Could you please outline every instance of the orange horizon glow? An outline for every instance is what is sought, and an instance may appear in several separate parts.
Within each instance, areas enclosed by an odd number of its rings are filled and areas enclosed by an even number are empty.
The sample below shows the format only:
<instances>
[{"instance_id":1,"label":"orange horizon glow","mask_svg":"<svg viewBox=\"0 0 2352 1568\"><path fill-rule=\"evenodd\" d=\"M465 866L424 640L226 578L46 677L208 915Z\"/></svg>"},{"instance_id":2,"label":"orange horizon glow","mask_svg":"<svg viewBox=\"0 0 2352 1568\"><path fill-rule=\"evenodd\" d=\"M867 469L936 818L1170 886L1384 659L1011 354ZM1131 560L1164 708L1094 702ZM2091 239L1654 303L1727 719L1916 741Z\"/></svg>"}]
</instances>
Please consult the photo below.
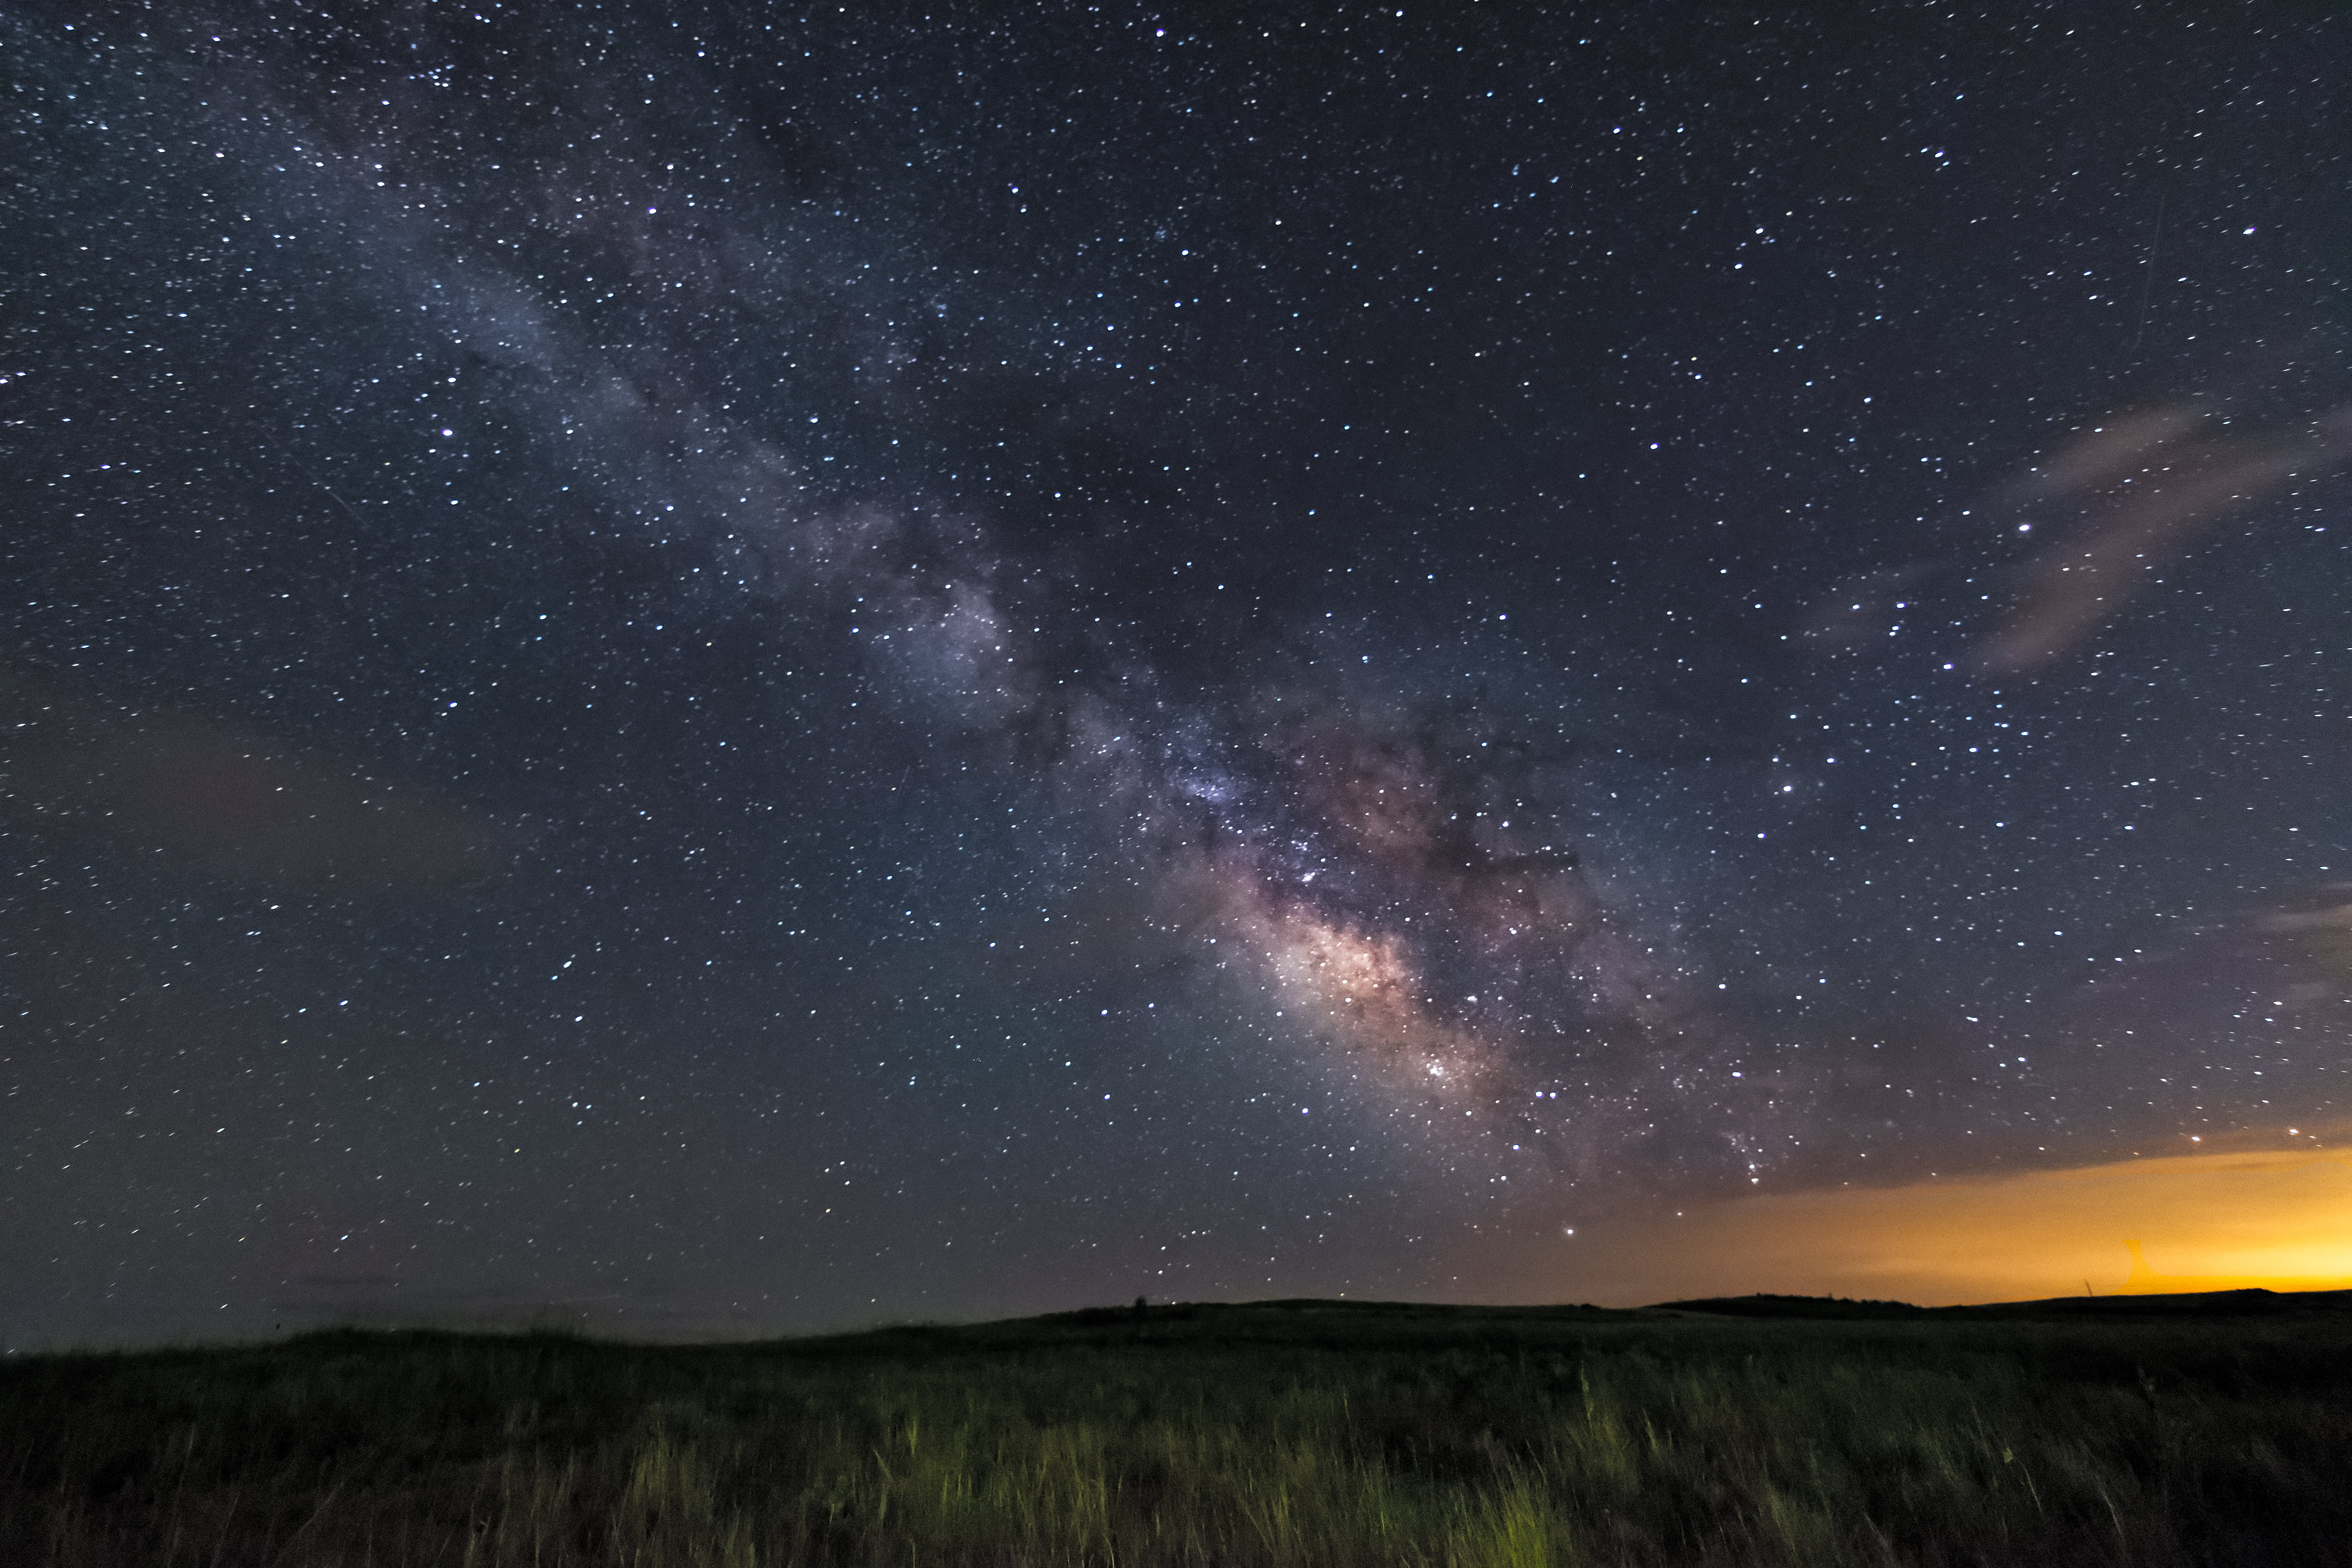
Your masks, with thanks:
<instances>
[{"instance_id":1,"label":"orange horizon glow","mask_svg":"<svg viewBox=\"0 0 2352 1568\"><path fill-rule=\"evenodd\" d=\"M1547 1239L1530 1285L1545 1298L1618 1305L1759 1293L1909 1300L1925 1305L2247 1289L2297 1290L2352 1288L2352 1155L2306 1148L2146 1159L2067 1170L1939 1181L1884 1189L1844 1189L1740 1198L1681 1211L1592 1219Z\"/></svg>"}]
</instances>

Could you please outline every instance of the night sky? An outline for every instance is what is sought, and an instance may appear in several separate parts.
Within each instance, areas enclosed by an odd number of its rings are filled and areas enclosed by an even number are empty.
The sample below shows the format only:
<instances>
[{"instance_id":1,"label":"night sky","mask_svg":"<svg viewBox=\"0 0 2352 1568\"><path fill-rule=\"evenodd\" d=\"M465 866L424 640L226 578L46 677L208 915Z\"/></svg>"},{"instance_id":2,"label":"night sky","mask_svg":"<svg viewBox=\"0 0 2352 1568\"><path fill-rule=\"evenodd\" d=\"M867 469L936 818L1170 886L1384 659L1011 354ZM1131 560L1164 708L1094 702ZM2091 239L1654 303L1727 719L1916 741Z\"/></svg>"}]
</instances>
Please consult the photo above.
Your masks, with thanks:
<instances>
[{"instance_id":1,"label":"night sky","mask_svg":"<svg viewBox=\"0 0 2352 1568\"><path fill-rule=\"evenodd\" d=\"M5 530L0 541L0 1327L11 1345L247 1336L331 1321L577 1321L620 1333L757 1332L1128 1300L1312 1295L1600 1300L1576 1229L1655 1237L1690 1207L2352 1138L2352 630L2347 20L2321 6L1302 6L268 4L0 6Z\"/></svg>"}]
</instances>

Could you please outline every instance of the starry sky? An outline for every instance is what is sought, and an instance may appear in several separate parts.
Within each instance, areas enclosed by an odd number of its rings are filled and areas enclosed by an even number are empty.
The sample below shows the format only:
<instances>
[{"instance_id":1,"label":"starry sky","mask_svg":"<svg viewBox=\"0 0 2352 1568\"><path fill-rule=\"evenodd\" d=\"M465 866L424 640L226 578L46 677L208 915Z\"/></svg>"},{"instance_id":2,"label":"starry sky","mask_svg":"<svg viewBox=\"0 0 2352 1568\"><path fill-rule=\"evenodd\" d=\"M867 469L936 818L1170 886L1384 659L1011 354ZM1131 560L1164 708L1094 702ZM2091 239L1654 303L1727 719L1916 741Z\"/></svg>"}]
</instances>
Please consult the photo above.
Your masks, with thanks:
<instances>
[{"instance_id":1,"label":"starry sky","mask_svg":"<svg viewBox=\"0 0 2352 1568\"><path fill-rule=\"evenodd\" d=\"M331 1321L575 1321L622 1333L757 1332L1128 1300L1311 1295L1602 1300L1586 1239L1672 1252L1675 1215L2238 1151L2330 1150L2351 1129L2352 822L2346 816L2352 378L2346 374L2347 22L2323 6L1314 6L257 4L4 5L0 611L0 1326L11 1346L251 1335Z\"/></svg>"}]
</instances>

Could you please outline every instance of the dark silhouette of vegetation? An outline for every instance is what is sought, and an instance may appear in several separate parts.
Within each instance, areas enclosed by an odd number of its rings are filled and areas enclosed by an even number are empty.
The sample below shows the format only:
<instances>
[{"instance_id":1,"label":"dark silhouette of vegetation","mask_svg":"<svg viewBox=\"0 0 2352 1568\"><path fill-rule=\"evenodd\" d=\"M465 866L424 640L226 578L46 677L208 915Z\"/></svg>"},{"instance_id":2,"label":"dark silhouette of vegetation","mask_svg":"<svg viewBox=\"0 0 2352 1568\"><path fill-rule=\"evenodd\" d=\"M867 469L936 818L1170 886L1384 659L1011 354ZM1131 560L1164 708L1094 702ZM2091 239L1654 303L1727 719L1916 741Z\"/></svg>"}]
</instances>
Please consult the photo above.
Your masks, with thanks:
<instances>
[{"instance_id":1,"label":"dark silhouette of vegetation","mask_svg":"<svg viewBox=\"0 0 2352 1568\"><path fill-rule=\"evenodd\" d=\"M1116 1307L988 1326L924 1326L762 1344L643 1347L551 1334L327 1331L266 1347L16 1358L0 1368L0 1563L70 1564L2345 1564L2352 1547L2352 1317L2326 1300L2231 1312L2206 1302L2089 1314L2082 1302L1965 1310L1749 1297L1659 1310L1445 1308L1324 1302Z\"/></svg>"}]
</instances>

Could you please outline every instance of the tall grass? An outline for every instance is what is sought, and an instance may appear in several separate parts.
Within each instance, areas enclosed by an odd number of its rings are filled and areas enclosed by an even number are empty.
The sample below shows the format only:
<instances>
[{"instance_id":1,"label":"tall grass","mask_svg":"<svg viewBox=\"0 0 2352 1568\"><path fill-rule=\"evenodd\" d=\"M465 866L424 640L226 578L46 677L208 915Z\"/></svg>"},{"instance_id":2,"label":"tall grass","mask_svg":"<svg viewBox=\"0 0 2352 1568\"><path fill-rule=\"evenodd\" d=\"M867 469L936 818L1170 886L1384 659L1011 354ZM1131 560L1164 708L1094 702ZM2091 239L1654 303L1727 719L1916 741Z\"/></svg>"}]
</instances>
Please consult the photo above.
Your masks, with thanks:
<instances>
[{"instance_id":1,"label":"tall grass","mask_svg":"<svg viewBox=\"0 0 2352 1568\"><path fill-rule=\"evenodd\" d=\"M331 1335L252 1351L37 1359L0 1373L0 1561L67 1564L1620 1564L2342 1563L2352 1560L2352 1352L2342 1326L1839 1324L1403 1311L1389 1316L1225 1308L1186 1321L1013 1325L751 1347L644 1348L552 1339Z\"/></svg>"}]
</instances>

